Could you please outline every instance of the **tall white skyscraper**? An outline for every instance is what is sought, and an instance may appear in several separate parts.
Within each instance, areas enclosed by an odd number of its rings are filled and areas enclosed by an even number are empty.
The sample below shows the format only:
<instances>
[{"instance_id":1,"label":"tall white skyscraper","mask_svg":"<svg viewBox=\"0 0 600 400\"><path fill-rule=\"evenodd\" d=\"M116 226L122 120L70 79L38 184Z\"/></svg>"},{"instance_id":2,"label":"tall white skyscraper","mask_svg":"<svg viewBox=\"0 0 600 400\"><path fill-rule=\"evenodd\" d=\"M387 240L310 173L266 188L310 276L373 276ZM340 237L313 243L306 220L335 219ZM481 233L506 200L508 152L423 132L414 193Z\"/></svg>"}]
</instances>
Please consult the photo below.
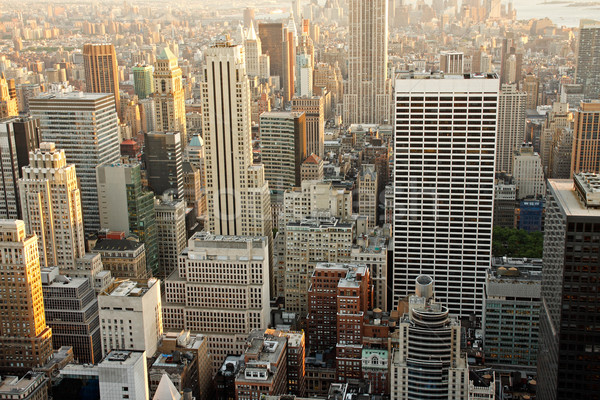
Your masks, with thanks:
<instances>
[{"instance_id":1,"label":"tall white skyscraper","mask_svg":"<svg viewBox=\"0 0 600 400\"><path fill-rule=\"evenodd\" d=\"M205 146L205 165L207 208L207 230L218 235L267 236L272 239L271 224L271 209L268 184L264 177L263 165L253 165L250 113L250 89L246 71L243 47L232 43L228 36L219 36L212 47L206 50L205 80L202 84L203 102L203 127Z\"/></svg>"},{"instance_id":2,"label":"tall white skyscraper","mask_svg":"<svg viewBox=\"0 0 600 400\"><path fill-rule=\"evenodd\" d=\"M348 76L347 89L344 94L343 122L348 124L359 123L374 123L381 124L385 122L390 122L391 82L387 77L388 23L388 0L349 0L349 35Z\"/></svg>"},{"instance_id":3,"label":"tall white skyscraper","mask_svg":"<svg viewBox=\"0 0 600 400\"><path fill-rule=\"evenodd\" d=\"M397 76L395 87L394 234L394 265L393 274L394 308L399 299L412 293L414 280L421 274L430 275L435 280L437 299L449 308L450 312L461 315L481 312L485 271L490 265L492 236L495 142L499 80L495 74L460 76L445 77L441 74L407 74Z\"/></svg>"},{"instance_id":4,"label":"tall white skyscraper","mask_svg":"<svg viewBox=\"0 0 600 400\"><path fill-rule=\"evenodd\" d=\"M85 217L85 233L95 233L100 227L100 221L96 180L96 165L118 163L120 159L120 153L118 131L118 120L114 102L114 95L109 94L72 92L70 93L49 93L30 100L30 110L33 118L39 118L43 141L54 142L57 148L63 149L69 162L75 164L81 192L81 202Z\"/></svg>"},{"instance_id":5,"label":"tall white skyscraper","mask_svg":"<svg viewBox=\"0 0 600 400\"><path fill-rule=\"evenodd\" d=\"M519 91L516 84L504 84L501 88L498 101L498 127L496 159L496 165L495 170L499 172L513 173L513 168L514 152L518 150L523 143L525 136L526 119L525 116L525 108L527 100L527 93L523 91Z\"/></svg>"},{"instance_id":6,"label":"tall white skyscraper","mask_svg":"<svg viewBox=\"0 0 600 400\"><path fill-rule=\"evenodd\" d=\"M22 168L23 178L19 180L20 203L28 233L37 235L39 239L39 245L40 265L45 266L59 266L63 268L73 268L76 264L76 259L85 256L85 242L80 193L77 180L75 165L67 163L64 150L55 148L54 143L40 143L40 149L30 152L30 166Z\"/></svg>"}]
</instances>

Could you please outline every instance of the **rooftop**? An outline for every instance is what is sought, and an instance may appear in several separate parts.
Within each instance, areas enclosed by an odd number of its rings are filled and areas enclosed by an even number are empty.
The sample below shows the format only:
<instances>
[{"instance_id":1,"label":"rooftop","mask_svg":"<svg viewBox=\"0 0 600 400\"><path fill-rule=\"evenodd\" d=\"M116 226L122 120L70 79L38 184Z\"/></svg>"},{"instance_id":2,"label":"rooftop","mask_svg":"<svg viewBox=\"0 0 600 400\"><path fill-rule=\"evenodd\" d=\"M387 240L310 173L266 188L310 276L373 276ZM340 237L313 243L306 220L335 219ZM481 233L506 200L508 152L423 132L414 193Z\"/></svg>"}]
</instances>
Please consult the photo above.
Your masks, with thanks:
<instances>
[{"instance_id":1,"label":"rooftop","mask_svg":"<svg viewBox=\"0 0 600 400\"><path fill-rule=\"evenodd\" d=\"M600 209L593 207L587 207L584 201L580 197L574 187L574 180L568 179L549 179L548 181L549 187L556 197L556 201L560 204L567 216L596 217L600 217ZM600 194L596 192L593 188L588 192L583 188L581 189L592 198L597 198ZM591 206L594 203L590 203Z\"/></svg>"},{"instance_id":2,"label":"rooftop","mask_svg":"<svg viewBox=\"0 0 600 400\"><path fill-rule=\"evenodd\" d=\"M141 297L158 281L155 277L147 280L131 280L117 281L109 288L104 292L100 295L106 295L116 297Z\"/></svg>"},{"instance_id":3,"label":"rooftop","mask_svg":"<svg viewBox=\"0 0 600 400\"><path fill-rule=\"evenodd\" d=\"M0 380L0 395L4 396L8 395L17 397L6 397L9 398L20 398L23 393L33 389L32 387L40 386L46 379L44 374L40 372L28 372L20 379L16 376L6 376Z\"/></svg>"},{"instance_id":4,"label":"rooftop","mask_svg":"<svg viewBox=\"0 0 600 400\"><path fill-rule=\"evenodd\" d=\"M72 100L97 100L102 99L107 97L114 98L114 94L110 93L99 93L77 92L55 92L51 93L45 93L38 96L31 100L33 101L38 100L67 99Z\"/></svg>"},{"instance_id":5,"label":"rooftop","mask_svg":"<svg viewBox=\"0 0 600 400\"><path fill-rule=\"evenodd\" d=\"M133 251L138 249L144 246L144 243L126 239L121 240L111 239L102 239L97 242L95 246L92 250L92 252L107 251Z\"/></svg>"}]
</instances>

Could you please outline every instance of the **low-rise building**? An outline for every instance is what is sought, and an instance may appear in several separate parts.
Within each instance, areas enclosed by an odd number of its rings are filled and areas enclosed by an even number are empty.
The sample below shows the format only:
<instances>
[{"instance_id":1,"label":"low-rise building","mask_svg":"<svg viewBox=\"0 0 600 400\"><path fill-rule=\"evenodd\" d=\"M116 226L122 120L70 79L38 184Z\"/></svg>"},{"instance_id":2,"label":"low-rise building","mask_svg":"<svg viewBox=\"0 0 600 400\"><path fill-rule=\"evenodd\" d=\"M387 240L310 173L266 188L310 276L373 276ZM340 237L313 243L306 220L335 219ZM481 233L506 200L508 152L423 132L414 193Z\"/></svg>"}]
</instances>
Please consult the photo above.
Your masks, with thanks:
<instances>
[{"instance_id":1,"label":"low-rise building","mask_svg":"<svg viewBox=\"0 0 600 400\"><path fill-rule=\"evenodd\" d=\"M138 241L126 239L102 239L97 242L91 251L96 254L100 254L102 258L102 264L104 269L111 272L111 275L116 278L145 279L149 273L146 267L146 257L145 244Z\"/></svg>"},{"instance_id":2,"label":"low-rise building","mask_svg":"<svg viewBox=\"0 0 600 400\"><path fill-rule=\"evenodd\" d=\"M47 389L48 379L42 372L28 372L21 378L14 376L5 376L0 379L0 400L12 400L16 399L21 400L44 400L48 399L48 391Z\"/></svg>"}]
</instances>

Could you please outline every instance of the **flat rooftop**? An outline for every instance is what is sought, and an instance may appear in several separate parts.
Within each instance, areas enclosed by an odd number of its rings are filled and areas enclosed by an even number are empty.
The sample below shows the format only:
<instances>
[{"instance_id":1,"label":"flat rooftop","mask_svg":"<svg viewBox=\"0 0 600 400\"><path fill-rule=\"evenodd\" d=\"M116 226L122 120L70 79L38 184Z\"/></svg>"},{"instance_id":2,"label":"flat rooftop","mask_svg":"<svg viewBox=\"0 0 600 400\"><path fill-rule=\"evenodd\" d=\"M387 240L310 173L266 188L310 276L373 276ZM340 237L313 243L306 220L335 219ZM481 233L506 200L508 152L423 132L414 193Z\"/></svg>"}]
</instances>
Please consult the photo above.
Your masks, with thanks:
<instances>
[{"instance_id":1,"label":"flat rooftop","mask_svg":"<svg viewBox=\"0 0 600 400\"><path fill-rule=\"evenodd\" d=\"M574 187L574 181L570 179L549 179L548 183L557 200L565 212L569 216L596 217L600 217L600 208L594 208L586 207L584 202L579 197Z\"/></svg>"}]
</instances>

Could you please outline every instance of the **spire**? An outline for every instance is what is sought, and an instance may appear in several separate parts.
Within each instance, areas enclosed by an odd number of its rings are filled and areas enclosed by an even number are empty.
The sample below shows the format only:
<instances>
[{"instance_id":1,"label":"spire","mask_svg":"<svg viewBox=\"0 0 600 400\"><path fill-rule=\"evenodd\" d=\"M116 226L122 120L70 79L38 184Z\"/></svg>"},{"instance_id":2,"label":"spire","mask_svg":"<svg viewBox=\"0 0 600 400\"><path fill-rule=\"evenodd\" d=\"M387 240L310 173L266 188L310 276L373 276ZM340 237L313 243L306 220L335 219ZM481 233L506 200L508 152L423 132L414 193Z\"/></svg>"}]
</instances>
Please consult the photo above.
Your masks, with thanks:
<instances>
[{"instance_id":1,"label":"spire","mask_svg":"<svg viewBox=\"0 0 600 400\"><path fill-rule=\"evenodd\" d=\"M168 60L175 59L177 58L168 47L164 47L162 51L158 57L157 56L157 60Z\"/></svg>"},{"instance_id":2,"label":"spire","mask_svg":"<svg viewBox=\"0 0 600 400\"><path fill-rule=\"evenodd\" d=\"M246 40L251 40L255 41L257 40L257 36L253 23L252 19L250 22L250 27L249 27L247 35Z\"/></svg>"}]
</instances>

